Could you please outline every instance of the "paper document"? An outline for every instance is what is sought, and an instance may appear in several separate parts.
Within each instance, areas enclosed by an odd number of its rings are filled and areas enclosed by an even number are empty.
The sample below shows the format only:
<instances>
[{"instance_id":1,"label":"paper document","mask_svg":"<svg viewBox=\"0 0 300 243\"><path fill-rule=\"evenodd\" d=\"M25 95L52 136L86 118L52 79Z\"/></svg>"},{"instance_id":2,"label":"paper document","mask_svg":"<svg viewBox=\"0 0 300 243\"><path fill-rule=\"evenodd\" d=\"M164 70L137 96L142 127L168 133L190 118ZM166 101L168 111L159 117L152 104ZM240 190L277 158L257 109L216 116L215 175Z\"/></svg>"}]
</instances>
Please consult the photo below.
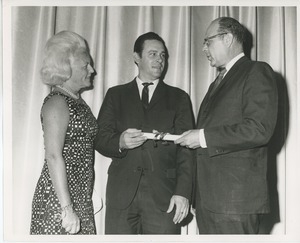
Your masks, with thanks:
<instances>
[{"instance_id":1,"label":"paper document","mask_svg":"<svg viewBox=\"0 0 300 243\"><path fill-rule=\"evenodd\" d=\"M180 135L174 135L166 133L156 133L158 134L152 133L146 133L145 131L144 136L145 136L149 139L159 140L174 141L179 138L182 136Z\"/></svg>"}]
</instances>

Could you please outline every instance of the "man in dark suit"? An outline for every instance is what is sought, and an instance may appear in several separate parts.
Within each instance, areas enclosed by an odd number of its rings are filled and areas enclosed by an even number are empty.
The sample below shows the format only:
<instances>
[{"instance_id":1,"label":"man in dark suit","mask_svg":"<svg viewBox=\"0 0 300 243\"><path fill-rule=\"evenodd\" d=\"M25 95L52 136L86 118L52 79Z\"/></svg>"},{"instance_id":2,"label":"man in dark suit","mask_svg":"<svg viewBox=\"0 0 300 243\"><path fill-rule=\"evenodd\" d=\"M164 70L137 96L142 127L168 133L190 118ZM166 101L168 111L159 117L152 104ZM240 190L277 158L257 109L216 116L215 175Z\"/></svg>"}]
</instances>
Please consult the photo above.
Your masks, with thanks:
<instances>
[{"instance_id":1,"label":"man in dark suit","mask_svg":"<svg viewBox=\"0 0 300 243\"><path fill-rule=\"evenodd\" d=\"M243 51L243 45L245 38L245 29L239 22L232 18L222 17L213 21L207 29L203 45L203 49L211 65L220 70L220 75L210 87L201 105L197 122L197 129L185 132L181 138L174 143L191 148L197 149L197 170L196 215L199 232L203 234L253 234L258 233L260 215L269 212L269 201L266 177L267 167L267 147L275 126L277 115L277 89L273 71L267 63L252 61L245 57Z\"/></svg>"},{"instance_id":2,"label":"man in dark suit","mask_svg":"<svg viewBox=\"0 0 300 243\"><path fill-rule=\"evenodd\" d=\"M143 133L156 131L173 134L182 134L185 130L194 128L194 119L189 96L183 91L178 88L172 87L166 84L160 79L165 67L168 55L166 46L162 38L153 32L149 32L140 36L136 41L134 47L134 59L139 71L138 76L131 82L111 88L107 92L98 116L99 131L95 143L95 149L105 156L113 158L108 171L108 176L106 198L105 234L180 234L180 222L188 215L192 186L192 151L174 144L174 142L158 140L147 140Z\"/></svg>"}]
</instances>

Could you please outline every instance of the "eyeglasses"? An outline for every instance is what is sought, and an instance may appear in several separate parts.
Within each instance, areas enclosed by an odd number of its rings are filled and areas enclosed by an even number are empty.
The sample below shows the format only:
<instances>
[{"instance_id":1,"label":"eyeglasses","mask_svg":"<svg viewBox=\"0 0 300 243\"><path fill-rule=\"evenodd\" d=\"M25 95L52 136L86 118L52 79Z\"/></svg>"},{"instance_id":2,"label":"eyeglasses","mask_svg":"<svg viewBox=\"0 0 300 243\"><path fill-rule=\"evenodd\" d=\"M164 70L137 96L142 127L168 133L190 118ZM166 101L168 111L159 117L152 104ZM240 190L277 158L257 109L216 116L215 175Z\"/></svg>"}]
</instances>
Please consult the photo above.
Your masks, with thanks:
<instances>
[{"instance_id":1,"label":"eyeglasses","mask_svg":"<svg viewBox=\"0 0 300 243\"><path fill-rule=\"evenodd\" d=\"M206 44L207 48L210 44L210 40L211 40L219 36L221 36L229 33L227 32L223 32L225 33L219 33L215 35L208 37L204 39L203 45L204 47Z\"/></svg>"}]
</instances>

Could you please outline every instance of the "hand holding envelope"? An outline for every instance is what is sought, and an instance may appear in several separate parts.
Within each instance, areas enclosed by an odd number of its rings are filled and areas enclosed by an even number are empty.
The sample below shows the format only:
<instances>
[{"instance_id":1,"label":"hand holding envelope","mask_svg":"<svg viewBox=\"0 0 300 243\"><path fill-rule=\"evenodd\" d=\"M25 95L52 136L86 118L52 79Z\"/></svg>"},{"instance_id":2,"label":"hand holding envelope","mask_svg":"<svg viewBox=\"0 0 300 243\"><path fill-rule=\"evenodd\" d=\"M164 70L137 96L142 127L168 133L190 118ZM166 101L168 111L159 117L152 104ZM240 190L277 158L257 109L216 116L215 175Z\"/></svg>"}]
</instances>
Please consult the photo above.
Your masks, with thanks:
<instances>
[{"instance_id":1,"label":"hand holding envelope","mask_svg":"<svg viewBox=\"0 0 300 243\"><path fill-rule=\"evenodd\" d=\"M157 140L170 141L174 141L175 144L179 144L186 147L190 148L194 148L198 147L198 145L194 146L196 142L192 142L192 140L198 141L198 137L197 133L193 130L187 131L180 135L176 135L162 132L159 132L155 130L154 129L152 133L144 132L140 130L132 128L130 128L126 130L121 134L119 145L120 149L132 149L137 147L141 145L148 139Z\"/></svg>"},{"instance_id":2,"label":"hand holding envelope","mask_svg":"<svg viewBox=\"0 0 300 243\"><path fill-rule=\"evenodd\" d=\"M181 135L180 134L180 138L177 139L173 142L176 144L180 144L178 145L184 146L188 148L195 149L200 147L199 130L195 129L196 130L189 130L185 132Z\"/></svg>"},{"instance_id":3,"label":"hand holding envelope","mask_svg":"<svg viewBox=\"0 0 300 243\"><path fill-rule=\"evenodd\" d=\"M119 148L120 150L127 149L132 149L137 147L143 144L147 139L143 134L144 133L140 130L134 128L130 128L126 130L121 134L119 142Z\"/></svg>"},{"instance_id":4,"label":"hand holding envelope","mask_svg":"<svg viewBox=\"0 0 300 243\"><path fill-rule=\"evenodd\" d=\"M199 138L199 130L189 130L185 132L180 135L175 135L167 133L160 132L153 130L153 133L144 133L144 136L148 139L159 140L170 141L174 141L175 144L178 144L184 147L190 148L193 149L200 147Z\"/></svg>"}]
</instances>

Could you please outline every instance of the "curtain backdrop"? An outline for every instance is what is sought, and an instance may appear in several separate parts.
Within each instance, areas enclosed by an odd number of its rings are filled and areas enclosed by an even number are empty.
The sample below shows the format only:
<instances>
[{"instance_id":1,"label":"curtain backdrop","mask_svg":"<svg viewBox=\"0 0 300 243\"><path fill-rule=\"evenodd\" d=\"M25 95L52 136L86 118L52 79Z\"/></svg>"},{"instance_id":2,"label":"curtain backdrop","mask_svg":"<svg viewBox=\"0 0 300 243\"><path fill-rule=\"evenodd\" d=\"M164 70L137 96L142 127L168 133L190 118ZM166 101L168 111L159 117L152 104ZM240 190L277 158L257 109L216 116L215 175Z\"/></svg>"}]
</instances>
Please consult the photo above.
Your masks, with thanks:
<instances>
[{"instance_id":1,"label":"curtain backdrop","mask_svg":"<svg viewBox=\"0 0 300 243\"><path fill-rule=\"evenodd\" d=\"M282 235L289 233L289 229L293 229L293 218L285 204L294 202L293 184L287 178L295 176L295 167L298 162L294 158L296 152L297 116L297 62L296 42L297 38L297 7L279 7L205 6L90 6L86 7L60 6L13 6L11 10L11 38L12 80L4 80L11 83L12 92L12 141L12 160L9 166L12 172L11 182L12 186L10 212L11 231L13 235L28 235L31 215L31 202L36 184L42 168L44 155L43 136L40 121L40 111L43 100L49 92L49 88L41 82L39 71L41 67L43 47L48 39L54 34L63 30L73 31L83 36L88 42L97 74L94 81L94 89L84 92L82 96L91 108L93 113L97 118L105 93L110 87L131 81L138 72L133 60L133 44L138 36L149 31L157 32L165 41L170 55L168 69L165 79L166 83L183 89L190 95L196 117L201 102L216 73L201 50L206 28L213 19L222 16L235 17L249 30L246 54L254 60L264 61L270 64L276 73L279 89L279 116L275 133L271 142L268 176L270 180L271 203L272 213L264 218L261 233L266 233ZM94 199L96 215L97 234L104 235L105 197L107 170L111 160L96 152L95 163L95 182ZM182 234L197 234L196 224L194 220L182 230Z\"/></svg>"}]
</instances>

